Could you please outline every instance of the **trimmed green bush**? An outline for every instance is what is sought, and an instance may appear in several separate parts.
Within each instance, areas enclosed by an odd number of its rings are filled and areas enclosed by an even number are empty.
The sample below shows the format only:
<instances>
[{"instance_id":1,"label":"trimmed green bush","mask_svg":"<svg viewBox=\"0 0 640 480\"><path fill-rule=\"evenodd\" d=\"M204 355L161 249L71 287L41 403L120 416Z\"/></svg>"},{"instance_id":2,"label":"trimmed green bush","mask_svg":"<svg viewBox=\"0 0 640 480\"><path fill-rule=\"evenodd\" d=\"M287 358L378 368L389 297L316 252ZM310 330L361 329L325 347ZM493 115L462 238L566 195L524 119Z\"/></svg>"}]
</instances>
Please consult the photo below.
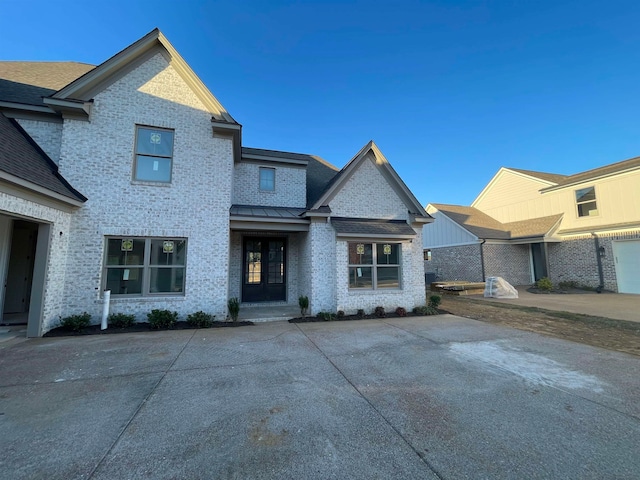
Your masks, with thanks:
<instances>
[{"instance_id":1,"label":"trimmed green bush","mask_svg":"<svg viewBox=\"0 0 640 480\"><path fill-rule=\"evenodd\" d=\"M413 308L413 313L419 315L438 315L439 313L437 309L428 305L424 305L426 306L421 306Z\"/></svg>"},{"instance_id":2,"label":"trimmed green bush","mask_svg":"<svg viewBox=\"0 0 640 480\"><path fill-rule=\"evenodd\" d=\"M396 315L397 315L400 317L405 317L407 314L407 312L405 308L401 307L397 307L395 311Z\"/></svg>"},{"instance_id":3,"label":"trimmed green bush","mask_svg":"<svg viewBox=\"0 0 640 480\"><path fill-rule=\"evenodd\" d=\"M228 308L230 317L233 322L236 322L238 319L240 307L240 305L239 301L237 297L233 297L228 300Z\"/></svg>"},{"instance_id":4,"label":"trimmed green bush","mask_svg":"<svg viewBox=\"0 0 640 480\"><path fill-rule=\"evenodd\" d=\"M108 324L116 328L126 328L132 326L135 322L135 316L131 314L116 313L114 314L110 314L108 318Z\"/></svg>"},{"instance_id":5,"label":"trimmed green bush","mask_svg":"<svg viewBox=\"0 0 640 480\"><path fill-rule=\"evenodd\" d=\"M550 291L553 289L553 285L550 279L546 277L544 277L536 281L535 285L539 290L546 291Z\"/></svg>"},{"instance_id":6,"label":"trimmed green bush","mask_svg":"<svg viewBox=\"0 0 640 480\"><path fill-rule=\"evenodd\" d=\"M170 329L174 327L177 322L178 313L163 309L154 309L149 313L147 315L149 325L151 329Z\"/></svg>"},{"instance_id":7,"label":"trimmed green bush","mask_svg":"<svg viewBox=\"0 0 640 480\"><path fill-rule=\"evenodd\" d=\"M302 317L305 317L306 314L309 306L309 300L307 296L301 296L303 295L299 296L299 305Z\"/></svg>"},{"instance_id":8,"label":"trimmed green bush","mask_svg":"<svg viewBox=\"0 0 640 480\"><path fill-rule=\"evenodd\" d=\"M337 313L337 318L341 319L344 318L345 314L346 313L342 310L338 310Z\"/></svg>"},{"instance_id":9,"label":"trimmed green bush","mask_svg":"<svg viewBox=\"0 0 640 480\"><path fill-rule=\"evenodd\" d=\"M74 331L79 331L89 326L91 319L91 315L85 311L81 314L72 315L61 319L60 325L65 328Z\"/></svg>"},{"instance_id":10,"label":"trimmed green bush","mask_svg":"<svg viewBox=\"0 0 640 480\"><path fill-rule=\"evenodd\" d=\"M428 301L428 306L437 309L441 303L442 297L438 295L430 295Z\"/></svg>"},{"instance_id":11,"label":"trimmed green bush","mask_svg":"<svg viewBox=\"0 0 640 480\"><path fill-rule=\"evenodd\" d=\"M358 309L357 312L357 317L361 319L365 317L365 313L364 309Z\"/></svg>"},{"instance_id":12,"label":"trimmed green bush","mask_svg":"<svg viewBox=\"0 0 640 480\"><path fill-rule=\"evenodd\" d=\"M317 316L325 321L331 321L335 320L335 315L330 312L319 312Z\"/></svg>"},{"instance_id":13,"label":"trimmed green bush","mask_svg":"<svg viewBox=\"0 0 640 480\"><path fill-rule=\"evenodd\" d=\"M199 311L188 315L186 321L190 326L197 328L210 328L212 325L215 317L202 311Z\"/></svg>"}]
</instances>

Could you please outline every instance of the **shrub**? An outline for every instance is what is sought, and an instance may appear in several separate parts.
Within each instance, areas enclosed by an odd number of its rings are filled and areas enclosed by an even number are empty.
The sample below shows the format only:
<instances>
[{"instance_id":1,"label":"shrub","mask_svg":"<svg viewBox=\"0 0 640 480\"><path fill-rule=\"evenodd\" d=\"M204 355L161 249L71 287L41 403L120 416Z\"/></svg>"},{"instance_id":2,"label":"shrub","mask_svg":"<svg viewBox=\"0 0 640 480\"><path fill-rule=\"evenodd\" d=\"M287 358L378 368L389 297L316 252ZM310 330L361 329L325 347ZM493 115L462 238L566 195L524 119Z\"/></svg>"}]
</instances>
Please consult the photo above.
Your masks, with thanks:
<instances>
[{"instance_id":1,"label":"shrub","mask_svg":"<svg viewBox=\"0 0 640 480\"><path fill-rule=\"evenodd\" d=\"M425 306L420 306L416 307L413 309L413 313L419 315L435 315L439 314L438 310L435 308L428 305L423 305Z\"/></svg>"},{"instance_id":2,"label":"shrub","mask_svg":"<svg viewBox=\"0 0 640 480\"><path fill-rule=\"evenodd\" d=\"M177 321L178 313L167 310L159 309L153 309L147 316L150 328L155 329L169 329L175 326Z\"/></svg>"},{"instance_id":3,"label":"shrub","mask_svg":"<svg viewBox=\"0 0 640 480\"><path fill-rule=\"evenodd\" d=\"M188 315L186 321L190 326L197 328L210 328L212 325L215 317L202 311L199 311Z\"/></svg>"},{"instance_id":4,"label":"shrub","mask_svg":"<svg viewBox=\"0 0 640 480\"><path fill-rule=\"evenodd\" d=\"M305 317L306 314L309 306L309 300L307 296L301 296L303 295L299 296L299 305L302 317Z\"/></svg>"},{"instance_id":5,"label":"shrub","mask_svg":"<svg viewBox=\"0 0 640 480\"><path fill-rule=\"evenodd\" d=\"M237 297L233 297L228 300L228 306L229 314L231 318L232 321L235 322L238 320L239 311L240 309L240 305L239 301Z\"/></svg>"},{"instance_id":6,"label":"shrub","mask_svg":"<svg viewBox=\"0 0 640 480\"><path fill-rule=\"evenodd\" d=\"M60 323L62 327L74 331L79 331L89 326L91 319L91 315L85 311L81 314L72 315L61 319Z\"/></svg>"},{"instance_id":7,"label":"shrub","mask_svg":"<svg viewBox=\"0 0 640 480\"><path fill-rule=\"evenodd\" d=\"M551 291L553 287L553 285L549 278L545 277L544 277L536 281L535 285L539 290L546 291Z\"/></svg>"},{"instance_id":8,"label":"shrub","mask_svg":"<svg viewBox=\"0 0 640 480\"><path fill-rule=\"evenodd\" d=\"M386 313L384 307L380 306L376 306L378 307L375 307L374 314L377 318L382 318L386 316Z\"/></svg>"},{"instance_id":9,"label":"shrub","mask_svg":"<svg viewBox=\"0 0 640 480\"><path fill-rule=\"evenodd\" d=\"M365 317L365 313L364 309L358 309L357 312L357 317L361 319Z\"/></svg>"},{"instance_id":10,"label":"shrub","mask_svg":"<svg viewBox=\"0 0 640 480\"><path fill-rule=\"evenodd\" d=\"M575 281L560 281L558 285L561 290L568 290L576 288L580 288L579 284Z\"/></svg>"},{"instance_id":11,"label":"shrub","mask_svg":"<svg viewBox=\"0 0 640 480\"><path fill-rule=\"evenodd\" d=\"M427 305L432 308L437 309L441 303L442 297L438 295L430 295L428 300L428 304Z\"/></svg>"},{"instance_id":12,"label":"shrub","mask_svg":"<svg viewBox=\"0 0 640 480\"><path fill-rule=\"evenodd\" d=\"M108 324L114 327L119 328L126 328L132 326L135 322L135 316L131 314L116 313L118 314L110 314L108 318Z\"/></svg>"},{"instance_id":13,"label":"shrub","mask_svg":"<svg viewBox=\"0 0 640 480\"><path fill-rule=\"evenodd\" d=\"M337 313L337 318L341 319L344 318L345 314L346 313L342 310L338 310Z\"/></svg>"},{"instance_id":14,"label":"shrub","mask_svg":"<svg viewBox=\"0 0 640 480\"><path fill-rule=\"evenodd\" d=\"M396 315L397 315L400 317L405 317L407 314L407 312L405 308L401 307L397 307L395 311Z\"/></svg>"},{"instance_id":15,"label":"shrub","mask_svg":"<svg viewBox=\"0 0 640 480\"><path fill-rule=\"evenodd\" d=\"M333 321L335 317L334 316L332 313L328 312L319 312L317 316L325 321Z\"/></svg>"}]
</instances>

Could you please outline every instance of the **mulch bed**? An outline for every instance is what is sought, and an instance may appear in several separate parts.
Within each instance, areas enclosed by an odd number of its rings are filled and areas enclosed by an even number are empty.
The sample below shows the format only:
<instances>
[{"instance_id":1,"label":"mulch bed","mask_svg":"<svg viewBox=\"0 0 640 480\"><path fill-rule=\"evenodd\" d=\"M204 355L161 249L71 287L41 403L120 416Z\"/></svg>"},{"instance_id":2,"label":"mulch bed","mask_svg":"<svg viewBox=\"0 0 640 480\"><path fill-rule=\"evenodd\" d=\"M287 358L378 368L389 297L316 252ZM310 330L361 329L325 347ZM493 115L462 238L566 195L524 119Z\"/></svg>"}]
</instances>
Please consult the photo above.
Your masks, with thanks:
<instances>
[{"instance_id":1,"label":"mulch bed","mask_svg":"<svg viewBox=\"0 0 640 480\"><path fill-rule=\"evenodd\" d=\"M92 325L78 331L74 331L64 327L58 327L51 330L42 336L47 337L74 336L89 335L114 334L125 333L148 332L167 331L160 329L151 329L148 322L141 322L125 328L108 327L106 330L101 330L101 325ZM240 321L236 322L213 322L210 328L239 327L243 326L254 325L254 323L249 321ZM187 330L199 328L191 325L184 321L178 321L174 327L169 330Z\"/></svg>"},{"instance_id":2,"label":"mulch bed","mask_svg":"<svg viewBox=\"0 0 640 480\"><path fill-rule=\"evenodd\" d=\"M288 320L289 323L309 323L335 321L348 321L374 319L395 318L425 316L422 314L408 312L404 315L399 315L394 312L389 312L383 317L379 317L374 314L367 314L363 316L353 315L345 315L340 317L333 315L331 320L325 319L324 317L314 316L310 316L293 318ZM437 309L439 314L445 314L450 312L441 309Z\"/></svg>"}]
</instances>

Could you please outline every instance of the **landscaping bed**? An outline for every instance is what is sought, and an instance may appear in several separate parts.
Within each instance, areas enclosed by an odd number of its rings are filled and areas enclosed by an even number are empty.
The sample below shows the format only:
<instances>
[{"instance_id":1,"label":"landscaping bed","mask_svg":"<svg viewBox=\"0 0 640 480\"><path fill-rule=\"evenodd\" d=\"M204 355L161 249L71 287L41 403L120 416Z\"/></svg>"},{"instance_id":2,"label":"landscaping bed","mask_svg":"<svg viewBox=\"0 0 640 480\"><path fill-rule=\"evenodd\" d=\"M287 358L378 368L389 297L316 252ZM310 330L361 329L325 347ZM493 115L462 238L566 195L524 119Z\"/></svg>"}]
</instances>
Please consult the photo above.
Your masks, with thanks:
<instances>
[{"instance_id":1,"label":"landscaping bed","mask_svg":"<svg viewBox=\"0 0 640 480\"><path fill-rule=\"evenodd\" d=\"M184 330L202 328L188 323L185 321L178 321L172 328L166 329L152 329L148 322L135 323L130 326L120 328L111 326L104 330L101 330L101 325L92 325L76 330L61 326L53 329L43 335L45 337L75 336L84 335L114 334L123 333L150 332L172 330ZM251 321L238 321L236 322L214 322L209 326L204 328L213 328L236 327L254 325Z\"/></svg>"}]
</instances>

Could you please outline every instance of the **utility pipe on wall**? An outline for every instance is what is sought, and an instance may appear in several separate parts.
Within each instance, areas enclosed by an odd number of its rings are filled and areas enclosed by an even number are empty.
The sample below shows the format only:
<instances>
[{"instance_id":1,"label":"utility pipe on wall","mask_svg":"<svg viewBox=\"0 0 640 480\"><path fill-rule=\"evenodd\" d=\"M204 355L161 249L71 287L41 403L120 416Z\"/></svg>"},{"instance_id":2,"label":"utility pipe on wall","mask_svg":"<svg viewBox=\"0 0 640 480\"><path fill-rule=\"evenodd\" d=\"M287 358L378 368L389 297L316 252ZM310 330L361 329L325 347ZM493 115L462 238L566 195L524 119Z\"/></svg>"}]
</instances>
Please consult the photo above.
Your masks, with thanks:
<instances>
[{"instance_id":1,"label":"utility pipe on wall","mask_svg":"<svg viewBox=\"0 0 640 480\"><path fill-rule=\"evenodd\" d=\"M599 243L599 239L596 233L591 233L594 239L595 247L595 251L597 262L600 285L596 289L596 293L601 293L604 288L604 279L602 263L601 256L601 252Z\"/></svg>"},{"instance_id":2,"label":"utility pipe on wall","mask_svg":"<svg viewBox=\"0 0 640 480\"><path fill-rule=\"evenodd\" d=\"M103 310L101 326L101 330L103 330L107 329L107 321L109 313L110 301L110 296L111 292L110 290L106 290L104 291L103 300Z\"/></svg>"}]
</instances>

